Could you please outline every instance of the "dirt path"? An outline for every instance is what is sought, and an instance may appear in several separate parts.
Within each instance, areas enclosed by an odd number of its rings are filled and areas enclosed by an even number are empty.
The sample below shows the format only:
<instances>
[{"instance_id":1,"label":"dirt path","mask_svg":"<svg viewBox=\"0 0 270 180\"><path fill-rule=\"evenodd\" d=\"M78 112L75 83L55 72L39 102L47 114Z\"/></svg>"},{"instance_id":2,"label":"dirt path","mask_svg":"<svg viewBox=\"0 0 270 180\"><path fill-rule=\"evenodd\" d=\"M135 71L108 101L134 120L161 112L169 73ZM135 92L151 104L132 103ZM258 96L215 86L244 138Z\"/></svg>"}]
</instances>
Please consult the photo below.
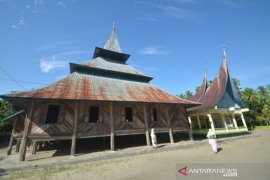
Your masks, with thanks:
<instances>
[{"instance_id":1,"label":"dirt path","mask_svg":"<svg viewBox=\"0 0 270 180\"><path fill-rule=\"evenodd\" d=\"M269 153L270 147L270 131L258 132L260 136L254 136L249 138L225 141L221 142L220 146L223 150L216 154L211 151L210 146L206 143L200 146L184 149L174 150L128 157L81 164L52 168L21 173L14 173L0 177L6 179L68 179L81 180L85 179L98 180L117 179L121 180L132 179L162 179L166 180L173 179L182 179L182 178L177 171L180 168L190 164L206 163L220 165L229 165L238 169L244 166L252 166L252 169L256 169L256 167L260 167L261 172L251 172L239 169L237 177L227 179L250 179L254 178L259 179L269 179L270 175L269 167L270 163L270 157ZM188 175L184 178L188 179ZM201 177L198 179L205 179Z\"/></svg>"}]
</instances>

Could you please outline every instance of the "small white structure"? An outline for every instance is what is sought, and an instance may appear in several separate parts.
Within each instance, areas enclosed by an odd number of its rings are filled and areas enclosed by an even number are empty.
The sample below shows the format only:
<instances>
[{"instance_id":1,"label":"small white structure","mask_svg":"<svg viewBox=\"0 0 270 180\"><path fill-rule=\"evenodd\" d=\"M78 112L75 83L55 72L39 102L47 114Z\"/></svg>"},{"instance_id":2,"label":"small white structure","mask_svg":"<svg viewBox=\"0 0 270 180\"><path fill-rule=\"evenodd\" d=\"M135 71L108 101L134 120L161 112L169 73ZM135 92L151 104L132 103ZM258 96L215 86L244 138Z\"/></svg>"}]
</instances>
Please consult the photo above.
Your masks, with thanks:
<instances>
[{"instance_id":1,"label":"small white structure","mask_svg":"<svg viewBox=\"0 0 270 180\"><path fill-rule=\"evenodd\" d=\"M151 134L151 139L153 147L156 147L157 145L157 139L153 128L152 127L151 132L150 136Z\"/></svg>"}]
</instances>

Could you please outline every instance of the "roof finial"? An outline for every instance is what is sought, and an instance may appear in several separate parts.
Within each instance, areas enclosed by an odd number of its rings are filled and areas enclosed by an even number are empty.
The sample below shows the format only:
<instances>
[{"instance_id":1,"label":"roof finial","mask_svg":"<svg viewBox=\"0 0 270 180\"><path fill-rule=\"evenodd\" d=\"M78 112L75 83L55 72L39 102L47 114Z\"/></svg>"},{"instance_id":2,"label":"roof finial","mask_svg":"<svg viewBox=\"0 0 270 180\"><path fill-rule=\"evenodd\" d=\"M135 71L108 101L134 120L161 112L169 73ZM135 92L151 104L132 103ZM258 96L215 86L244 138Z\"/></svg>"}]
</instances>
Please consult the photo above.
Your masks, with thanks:
<instances>
[{"instance_id":1,"label":"roof finial","mask_svg":"<svg viewBox=\"0 0 270 180\"><path fill-rule=\"evenodd\" d=\"M113 29L115 29L115 22L113 20Z\"/></svg>"},{"instance_id":2,"label":"roof finial","mask_svg":"<svg viewBox=\"0 0 270 180\"><path fill-rule=\"evenodd\" d=\"M223 48L223 55L224 59L228 58L226 56L226 47L224 43Z\"/></svg>"},{"instance_id":3,"label":"roof finial","mask_svg":"<svg viewBox=\"0 0 270 180\"><path fill-rule=\"evenodd\" d=\"M207 78L207 63L205 63L204 66L204 77L206 81Z\"/></svg>"}]
</instances>

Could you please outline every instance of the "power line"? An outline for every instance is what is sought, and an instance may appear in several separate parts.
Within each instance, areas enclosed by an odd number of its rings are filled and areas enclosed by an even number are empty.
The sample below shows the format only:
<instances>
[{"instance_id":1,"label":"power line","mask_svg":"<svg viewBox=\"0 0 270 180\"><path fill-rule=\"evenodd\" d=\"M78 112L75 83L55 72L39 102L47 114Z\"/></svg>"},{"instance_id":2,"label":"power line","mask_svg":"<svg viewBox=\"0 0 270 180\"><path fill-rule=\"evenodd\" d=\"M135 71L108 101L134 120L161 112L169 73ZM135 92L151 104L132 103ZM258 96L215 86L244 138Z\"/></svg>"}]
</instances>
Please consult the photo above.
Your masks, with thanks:
<instances>
[{"instance_id":1,"label":"power line","mask_svg":"<svg viewBox=\"0 0 270 180\"><path fill-rule=\"evenodd\" d=\"M8 74L0 65L0 68L10 79L11 80L13 81L23 89L26 90L26 88L22 85L10 75L9 76L9 72Z\"/></svg>"},{"instance_id":2,"label":"power line","mask_svg":"<svg viewBox=\"0 0 270 180\"><path fill-rule=\"evenodd\" d=\"M47 84L37 82L33 82L20 80L16 80L17 82L29 84L34 84L45 85ZM1 80L12 81L14 81L12 79L4 78L0 77Z\"/></svg>"}]
</instances>

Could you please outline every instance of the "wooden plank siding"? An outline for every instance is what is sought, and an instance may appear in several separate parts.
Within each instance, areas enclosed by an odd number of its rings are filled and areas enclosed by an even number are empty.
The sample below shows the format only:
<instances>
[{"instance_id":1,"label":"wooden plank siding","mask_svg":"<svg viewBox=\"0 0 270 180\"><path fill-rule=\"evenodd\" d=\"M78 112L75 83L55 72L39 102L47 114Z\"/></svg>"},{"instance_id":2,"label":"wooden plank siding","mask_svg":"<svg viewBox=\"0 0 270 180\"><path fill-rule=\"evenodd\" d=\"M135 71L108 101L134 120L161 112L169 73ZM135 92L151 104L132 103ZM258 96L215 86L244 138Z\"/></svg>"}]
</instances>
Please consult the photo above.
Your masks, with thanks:
<instances>
[{"instance_id":1,"label":"wooden plank siding","mask_svg":"<svg viewBox=\"0 0 270 180\"><path fill-rule=\"evenodd\" d=\"M168 117L171 123L170 127L174 130L188 130L189 127L184 105L174 105L127 103L113 103L114 134L115 135L145 134L146 130L146 122L148 123L148 129L155 128L155 132L169 132ZM75 106L75 102L51 101L36 101L36 103L32 119L31 118L32 124L29 134L29 138L34 139L46 140L67 139L72 139ZM110 136L111 131L110 128L110 104L105 102L78 102L78 127L77 138L84 138L97 137ZM59 117L57 123L53 124L45 124L49 104L60 105ZM99 106L99 119L97 123L89 123L89 110L90 106ZM22 116L20 116L14 133L14 137L21 137L24 126ZM133 114L133 121L128 123L125 119L125 107L131 107ZM157 108L157 121L154 121L152 109ZM144 106L145 104L146 114L148 121L145 122ZM168 116L167 118L166 114L168 108Z\"/></svg>"}]
</instances>

